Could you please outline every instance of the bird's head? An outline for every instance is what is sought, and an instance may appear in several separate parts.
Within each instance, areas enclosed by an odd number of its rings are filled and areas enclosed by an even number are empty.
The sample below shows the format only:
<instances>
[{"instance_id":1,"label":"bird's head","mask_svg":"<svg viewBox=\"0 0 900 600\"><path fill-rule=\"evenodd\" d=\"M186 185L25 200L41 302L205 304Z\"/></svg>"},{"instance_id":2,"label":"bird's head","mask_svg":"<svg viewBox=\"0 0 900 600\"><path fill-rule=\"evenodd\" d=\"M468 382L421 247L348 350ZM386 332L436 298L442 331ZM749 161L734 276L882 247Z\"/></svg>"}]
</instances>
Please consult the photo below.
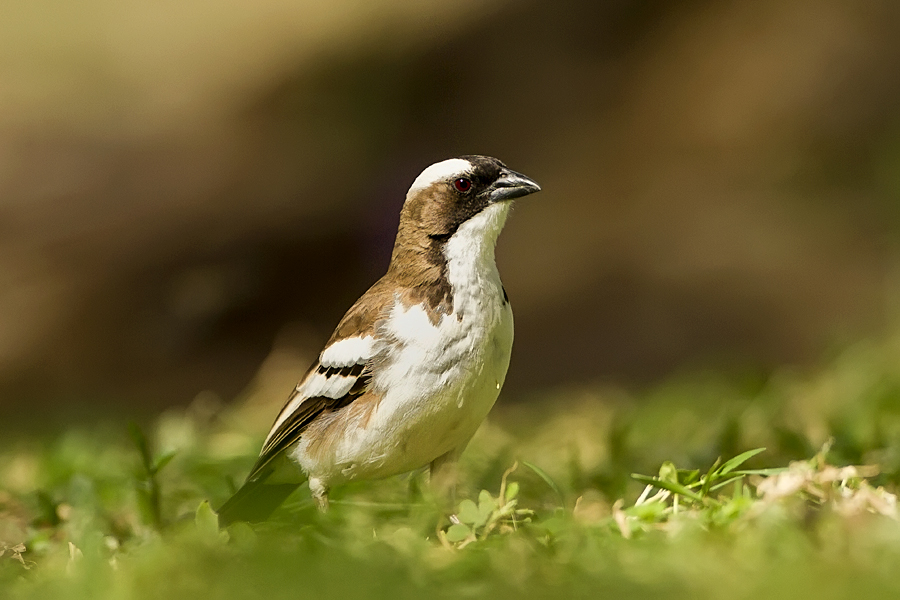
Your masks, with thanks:
<instances>
[{"instance_id":1,"label":"bird's head","mask_svg":"<svg viewBox=\"0 0 900 600\"><path fill-rule=\"evenodd\" d=\"M428 167L416 178L407 194L401 217L400 232L411 235L418 232L432 239L445 241L465 223L487 211L501 219L500 226L507 213L511 200L539 191L540 187L535 181L506 167L500 160L488 156L469 155L438 162Z\"/></svg>"}]
</instances>

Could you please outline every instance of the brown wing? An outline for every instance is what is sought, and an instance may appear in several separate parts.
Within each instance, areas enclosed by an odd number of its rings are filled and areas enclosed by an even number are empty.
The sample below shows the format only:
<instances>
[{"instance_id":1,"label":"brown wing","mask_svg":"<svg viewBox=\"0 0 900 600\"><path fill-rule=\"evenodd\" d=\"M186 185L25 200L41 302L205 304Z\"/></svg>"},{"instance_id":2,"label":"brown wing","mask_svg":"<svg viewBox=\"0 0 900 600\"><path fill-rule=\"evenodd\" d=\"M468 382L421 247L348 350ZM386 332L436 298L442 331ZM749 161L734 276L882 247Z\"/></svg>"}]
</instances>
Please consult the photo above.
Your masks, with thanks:
<instances>
[{"instance_id":1,"label":"brown wing","mask_svg":"<svg viewBox=\"0 0 900 600\"><path fill-rule=\"evenodd\" d=\"M394 296L388 278L382 278L359 299L343 317L319 358L296 387L276 419L248 479L251 481L263 475L266 467L271 461L297 441L310 424L321 414L343 408L365 393L371 380L371 366L375 350L376 323L392 303ZM365 339L370 339L372 343L361 343ZM343 349L335 353L339 346Z\"/></svg>"},{"instance_id":2,"label":"brown wing","mask_svg":"<svg viewBox=\"0 0 900 600\"><path fill-rule=\"evenodd\" d=\"M264 444L259 457L248 477L248 482L260 476L269 462L296 442L314 419L323 413L337 410L350 404L365 392L372 377L366 370L364 364L358 364L351 367L325 367L317 363L304 380L295 390L286 404L285 409L294 405L289 414L285 415L283 410ZM339 396L318 395L313 397L305 397L302 391L304 385L312 376L329 377L353 378L353 382L347 392Z\"/></svg>"}]
</instances>

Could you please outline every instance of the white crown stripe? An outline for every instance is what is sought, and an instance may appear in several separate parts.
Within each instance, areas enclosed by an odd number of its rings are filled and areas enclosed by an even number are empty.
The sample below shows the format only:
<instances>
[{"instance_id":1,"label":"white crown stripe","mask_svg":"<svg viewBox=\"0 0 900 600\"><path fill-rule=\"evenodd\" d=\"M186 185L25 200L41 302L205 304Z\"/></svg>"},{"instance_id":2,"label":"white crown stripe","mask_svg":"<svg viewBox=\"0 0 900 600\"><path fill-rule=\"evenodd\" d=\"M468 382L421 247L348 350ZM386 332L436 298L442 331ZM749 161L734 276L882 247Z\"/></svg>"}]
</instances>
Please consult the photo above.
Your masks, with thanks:
<instances>
[{"instance_id":1,"label":"white crown stripe","mask_svg":"<svg viewBox=\"0 0 900 600\"><path fill-rule=\"evenodd\" d=\"M464 159L455 158L439 162L432 165L425 169L415 180L409 190L407 197L416 192L425 188L438 181L455 179L467 174L472 171L473 165L468 161Z\"/></svg>"}]
</instances>

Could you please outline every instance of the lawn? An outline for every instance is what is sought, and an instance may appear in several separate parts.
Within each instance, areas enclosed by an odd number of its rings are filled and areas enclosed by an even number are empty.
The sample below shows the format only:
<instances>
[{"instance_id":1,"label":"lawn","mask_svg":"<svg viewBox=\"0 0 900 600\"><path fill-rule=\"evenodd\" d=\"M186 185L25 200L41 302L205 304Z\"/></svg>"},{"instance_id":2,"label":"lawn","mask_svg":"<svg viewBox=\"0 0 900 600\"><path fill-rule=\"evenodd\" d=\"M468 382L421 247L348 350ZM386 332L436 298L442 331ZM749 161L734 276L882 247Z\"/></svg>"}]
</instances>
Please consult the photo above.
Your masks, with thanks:
<instances>
[{"instance_id":1,"label":"lawn","mask_svg":"<svg viewBox=\"0 0 900 600\"><path fill-rule=\"evenodd\" d=\"M736 377L694 372L637 393L600 385L558 390L528 399L504 397L463 457L460 492L452 508L430 496L422 473L334 489L331 512L320 516L302 487L268 523L252 527L240 524L220 532L213 509L223 502L252 464L264 431L248 430L245 408L212 409L202 401L138 425L114 420L72 427L54 435L25 434L6 423L0 443L0 597L17 598L423 598L661 597L694 598L900 597L900 525L895 495L900 476L900 343L897 339L853 345L818 369Z\"/></svg>"}]
</instances>

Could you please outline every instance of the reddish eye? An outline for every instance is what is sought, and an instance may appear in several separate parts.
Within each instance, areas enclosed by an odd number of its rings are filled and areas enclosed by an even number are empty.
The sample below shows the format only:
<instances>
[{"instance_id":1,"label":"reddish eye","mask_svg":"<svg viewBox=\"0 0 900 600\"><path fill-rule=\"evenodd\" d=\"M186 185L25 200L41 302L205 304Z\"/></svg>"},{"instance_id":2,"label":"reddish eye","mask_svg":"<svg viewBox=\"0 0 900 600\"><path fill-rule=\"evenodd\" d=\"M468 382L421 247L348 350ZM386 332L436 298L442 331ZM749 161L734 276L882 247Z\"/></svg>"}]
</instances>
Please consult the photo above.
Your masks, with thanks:
<instances>
[{"instance_id":1,"label":"reddish eye","mask_svg":"<svg viewBox=\"0 0 900 600\"><path fill-rule=\"evenodd\" d=\"M458 192L464 193L470 190L472 185L470 180L466 178L460 178L455 180L453 184L455 188Z\"/></svg>"}]
</instances>

